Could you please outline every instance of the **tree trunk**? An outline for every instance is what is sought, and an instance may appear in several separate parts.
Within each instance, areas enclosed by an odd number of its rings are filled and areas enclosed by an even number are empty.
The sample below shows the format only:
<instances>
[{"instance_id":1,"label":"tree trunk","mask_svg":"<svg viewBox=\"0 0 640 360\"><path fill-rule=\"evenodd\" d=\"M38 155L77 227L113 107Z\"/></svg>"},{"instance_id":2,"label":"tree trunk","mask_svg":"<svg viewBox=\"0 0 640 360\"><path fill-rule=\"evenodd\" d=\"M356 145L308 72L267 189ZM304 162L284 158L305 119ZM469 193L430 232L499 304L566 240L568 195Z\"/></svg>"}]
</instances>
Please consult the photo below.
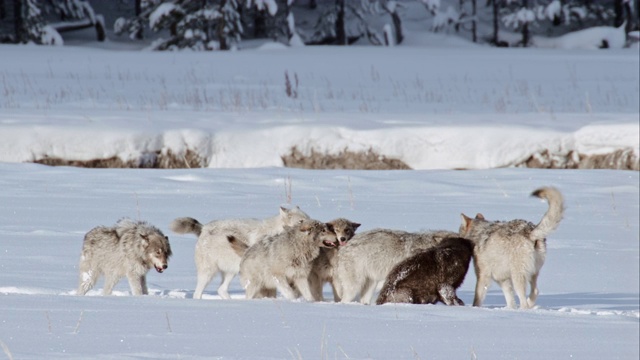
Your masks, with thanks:
<instances>
[{"instance_id":1,"label":"tree trunk","mask_svg":"<svg viewBox=\"0 0 640 360\"><path fill-rule=\"evenodd\" d=\"M499 42L499 36L498 38L499 28L499 21L498 0L493 0L493 44L497 46Z\"/></svg>"},{"instance_id":2,"label":"tree trunk","mask_svg":"<svg viewBox=\"0 0 640 360\"><path fill-rule=\"evenodd\" d=\"M625 20L624 13L624 9L623 0L614 0L614 22L613 27L618 27L623 24L624 20Z\"/></svg>"},{"instance_id":3,"label":"tree trunk","mask_svg":"<svg viewBox=\"0 0 640 360\"><path fill-rule=\"evenodd\" d=\"M528 22L525 22L522 28L522 43L523 47L527 47L529 43L530 37L529 25ZM527 0L523 0L523 8L527 9L528 11L529 7L529 1Z\"/></svg>"},{"instance_id":4,"label":"tree trunk","mask_svg":"<svg viewBox=\"0 0 640 360\"><path fill-rule=\"evenodd\" d=\"M223 10L226 4L227 0L222 0L219 6L219 11L222 15L220 19L217 23L216 34L220 44L220 50L227 50L229 49L229 45L226 40L226 35L225 37L224 31L226 24L226 20L224 16L224 12Z\"/></svg>"},{"instance_id":5,"label":"tree trunk","mask_svg":"<svg viewBox=\"0 0 640 360\"><path fill-rule=\"evenodd\" d=\"M477 41L477 5L476 0L472 0L472 40L475 44Z\"/></svg>"},{"instance_id":6,"label":"tree trunk","mask_svg":"<svg viewBox=\"0 0 640 360\"><path fill-rule=\"evenodd\" d=\"M2 19L6 19L4 18L7 17L5 4L4 0L0 0L0 20Z\"/></svg>"},{"instance_id":7,"label":"tree trunk","mask_svg":"<svg viewBox=\"0 0 640 360\"><path fill-rule=\"evenodd\" d=\"M23 17L23 13L22 9L23 5L23 0L14 0L14 17L15 21L14 25L15 33L15 38L17 43L21 43L26 42L26 38L25 34L24 23L25 19Z\"/></svg>"},{"instance_id":8,"label":"tree trunk","mask_svg":"<svg viewBox=\"0 0 640 360\"><path fill-rule=\"evenodd\" d=\"M336 31L336 37L337 45L347 45L347 39L345 27L345 0L336 0L337 17L335 26L336 26L335 33Z\"/></svg>"},{"instance_id":9,"label":"tree trunk","mask_svg":"<svg viewBox=\"0 0 640 360\"><path fill-rule=\"evenodd\" d=\"M396 11L395 11L391 13L392 21L394 26L395 34L395 44L398 45L402 43L403 39L402 26L400 17Z\"/></svg>"}]
</instances>

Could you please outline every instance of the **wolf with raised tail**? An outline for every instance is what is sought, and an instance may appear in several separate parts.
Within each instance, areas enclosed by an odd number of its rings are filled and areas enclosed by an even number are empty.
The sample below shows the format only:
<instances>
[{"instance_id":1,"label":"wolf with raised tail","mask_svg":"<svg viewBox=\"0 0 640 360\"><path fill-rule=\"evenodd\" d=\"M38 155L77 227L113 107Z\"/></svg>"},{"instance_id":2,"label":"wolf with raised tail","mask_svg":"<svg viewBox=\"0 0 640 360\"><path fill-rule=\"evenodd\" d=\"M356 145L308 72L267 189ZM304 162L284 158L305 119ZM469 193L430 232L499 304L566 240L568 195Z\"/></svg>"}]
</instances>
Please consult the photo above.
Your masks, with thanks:
<instances>
[{"instance_id":1,"label":"wolf with raised tail","mask_svg":"<svg viewBox=\"0 0 640 360\"><path fill-rule=\"evenodd\" d=\"M518 219L509 221L487 221L480 212L472 219L461 213L462 221L459 231L460 236L470 239L475 243L474 254L474 264L477 280L473 306L481 306L492 280L498 283L502 289L508 308L516 308L514 289L519 300L521 309L533 308L539 292L537 284L538 277L546 256L546 237L557 228L563 216L564 210L564 202L561 193L553 187L544 187L534 191L531 195L547 200L549 208L541 220L537 225L525 220ZM527 285L530 285L530 294L526 296Z\"/></svg>"}]
</instances>

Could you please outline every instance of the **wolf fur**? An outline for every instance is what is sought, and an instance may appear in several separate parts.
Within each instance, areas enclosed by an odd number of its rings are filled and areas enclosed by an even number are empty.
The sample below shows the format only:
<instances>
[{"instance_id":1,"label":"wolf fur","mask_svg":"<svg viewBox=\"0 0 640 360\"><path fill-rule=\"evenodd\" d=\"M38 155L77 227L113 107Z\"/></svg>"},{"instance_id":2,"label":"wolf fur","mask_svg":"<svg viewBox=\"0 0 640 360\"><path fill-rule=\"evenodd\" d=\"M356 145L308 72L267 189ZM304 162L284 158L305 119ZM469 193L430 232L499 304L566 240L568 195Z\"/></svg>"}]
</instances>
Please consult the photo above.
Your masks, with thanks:
<instances>
[{"instance_id":1,"label":"wolf fur","mask_svg":"<svg viewBox=\"0 0 640 360\"><path fill-rule=\"evenodd\" d=\"M539 224L535 225L525 220L518 219L505 222L497 221L487 221L481 213L472 219L462 214L462 223L459 230L459 235L475 242L474 259L474 264L477 280L473 306L481 306L492 279L501 286L508 308L515 308L516 304L513 292L517 294L521 309L533 308L539 292L537 285L538 276L546 258L546 237L557 228L563 216L564 208L562 195L557 189L550 187L543 187L533 192L531 195L547 200L549 207ZM527 283L530 287L530 294L526 297Z\"/></svg>"},{"instance_id":2,"label":"wolf fur","mask_svg":"<svg viewBox=\"0 0 640 360\"><path fill-rule=\"evenodd\" d=\"M252 299L274 295L276 288L286 298L292 300L298 297L298 292L308 301L315 300L310 289L308 279L312 266L312 262L320 254L320 247L336 246L336 235L327 224L314 220L306 220L298 226L289 227L282 233L264 238L246 250L240 264L240 277L248 299Z\"/></svg>"},{"instance_id":3,"label":"wolf fur","mask_svg":"<svg viewBox=\"0 0 640 360\"><path fill-rule=\"evenodd\" d=\"M458 237L450 237L444 239L436 246L418 253L398 263L387 276L376 303L379 305L390 302L397 303L434 304L439 301L449 305L464 305L463 301L457 297L456 290L464 281L473 253L474 244L470 240Z\"/></svg>"},{"instance_id":4,"label":"wolf fur","mask_svg":"<svg viewBox=\"0 0 640 360\"><path fill-rule=\"evenodd\" d=\"M413 233L397 230L375 229L365 232L356 234L349 243L338 251L337 264L333 272L334 281L341 302L352 302L359 294L361 303L370 304L376 289L380 282L384 281L388 273L396 264L419 251L430 248L438 244L444 238L459 235L448 231L437 231L417 233Z\"/></svg>"},{"instance_id":5,"label":"wolf fur","mask_svg":"<svg viewBox=\"0 0 640 360\"><path fill-rule=\"evenodd\" d=\"M200 300L206 287L219 271L222 275L222 281L217 291L222 298L229 299L228 287L231 281L239 271L241 257L236 252L230 245L229 236L248 247L254 244L263 237L270 236L283 232L285 227L299 224L310 217L298 207L290 209L280 207L279 215L264 220L254 219L236 219L216 220L203 225L195 219L187 217L175 219L170 226L171 230L179 234L191 233L198 237L195 249L195 261L197 272L197 283L193 297Z\"/></svg>"},{"instance_id":6,"label":"wolf fur","mask_svg":"<svg viewBox=\"0 0 640 360\"><path fill-rule=\"evenodd\" d=\"M84 238L79 268L80 273L77 294L84 295L93 288L100 276L104 275L105 279L103 295L110 295L113 288L122 277L127 277L133 295L147 295L146 274L150 268L155 268L157 272L162 273L168 266L168 260L172 253L168 238L157 228L145 222L140 221L136 222L126 218L120 220L112 227L99 226L94 228L87 233Z\"/></svg>"},{"instance_id":7,"label":"wolf fur","mask_svg":"<svg viewBox=\"0 0 640 360\"><path fill-rule=\"evenodd\" d=\"M322 292L325 283L330 283L334 294L334 301L340 301L337 293L336 288L333 282L333 272L337 262L337 253L339 248L347 244L350 239L354 236L357 229L361 224L353 222L344 218L338 218L327 223L336 236L338 243L338 247L321 247L319 256L313 261L311 271L309 277L309 282L313 296L316 301L320 301L324 300Z\"/></svg>"}]
</instances>

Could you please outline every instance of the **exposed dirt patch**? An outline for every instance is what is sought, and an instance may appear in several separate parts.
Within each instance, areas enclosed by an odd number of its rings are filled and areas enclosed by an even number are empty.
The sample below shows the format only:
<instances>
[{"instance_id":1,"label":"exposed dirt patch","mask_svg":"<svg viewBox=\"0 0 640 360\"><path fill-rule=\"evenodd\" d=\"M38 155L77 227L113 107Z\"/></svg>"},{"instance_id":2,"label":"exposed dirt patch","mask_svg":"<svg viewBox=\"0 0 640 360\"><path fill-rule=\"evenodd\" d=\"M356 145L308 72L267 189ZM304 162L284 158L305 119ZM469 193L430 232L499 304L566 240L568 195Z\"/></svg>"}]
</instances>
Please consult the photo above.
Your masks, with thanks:
<instances>
[{"instance_id":1,"label":"exposed dirt patch","mask_svg":"<svg viewBox=\"0 0 640 360\"><path fill-rule=\"evenodd\" d=\"M199 168L207 166L207 161L193 151L189 149L183 154L175 154L169 150L164 154L160 152L149 153L143 154L140 158L126 161L123 160L118 157L113 157L105 159L79 160L70 160L52 157L47 157L33 161L37 163L52 166L70 166L90 168L156 168L169 169L192 168Z\"/></svg>"},{"instance_id":2,"label":"exposed dirt patch","mask_svg":"<svg viewBox=\"0 0 640 360\"><path fill-rule=\"evenodd\" d=\"M391 158L378 154L371 149L364 152L356 152L344 150L338 154L325 154L312 150L309 155L304 154L294 146L289 153L281 157L285 167L311 169L397 170L411 170L409 166L401 160ZM593 169L640 170L640 161L631 148L618 150L608 154L598 155L585 155L572 151L567 154L553 154L546 150L532 155L525 161L510 166L519 167L553 169ZM105 159L81 160L71 160L49 157L42 158L33 162L52 166L70 166L92 168L160 168L165 169L200 168L208 166L207 160L192 150L188 150L181 154L175 154L169 150L165 153L157 152L145 154L137 159L125 161L117 157L113 157Z\"/></svg>"},{"instance_id":3,"label":"exposed dirt patch","mask_svg":"<svg viewBox=\"0 0 640 360\"><path fill-rule=\"evenodd\" d=\"M627 170L640 170L640 164L639 159L634 153L633 148L618 150L608 154L596 155L585 155L572 151L565 155L552 154L546 150L542 152L534 154L522 163L514 165L518 167L558 169L604 169Z\"/></svg>"},{"instance_id":4,"label":"exposed dirt patch","mask_svg":"<svg viewBox=\"0 0 640 360\"><path fill-rule=\"evenodd\" d=\"M336 155L324 154L312 150L310 155L306 155L301 152L294 146L289 153L281 157L286 167L310 169L349 169L372 170L406 170L411 168L402 161L377 154L370 149L365 152L355 152L344 150Z\"/></svg>"}]
</instances>

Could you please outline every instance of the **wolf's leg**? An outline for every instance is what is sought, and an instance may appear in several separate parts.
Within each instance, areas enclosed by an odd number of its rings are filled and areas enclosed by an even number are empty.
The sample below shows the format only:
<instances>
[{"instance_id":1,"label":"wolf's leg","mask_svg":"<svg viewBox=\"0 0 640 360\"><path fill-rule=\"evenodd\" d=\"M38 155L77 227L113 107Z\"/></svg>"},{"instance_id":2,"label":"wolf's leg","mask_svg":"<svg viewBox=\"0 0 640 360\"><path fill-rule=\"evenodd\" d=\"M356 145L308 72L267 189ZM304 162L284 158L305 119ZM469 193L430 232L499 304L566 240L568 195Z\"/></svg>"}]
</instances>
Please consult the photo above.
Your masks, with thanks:
<instances>
[{"instance_id":1,"label":"wolf's leg","mask_svg":"<svg viewBox=\"0 0 640 360\"><path fill-rule=\"evenodd\" d=\"M381 305L385 303L415 303L411 290L406 288L396 288L395 290L387 293L381 293L378 298L376 302L377 305Z\"/></svg>"},{"instance_id":2,"label":"wolf's leg","mask_svg":"<svg viewBox=\"0 0 640 360\"><path fill-rule=\"evenodd\" d=\"M103 295L111 295L113 287L115 286L120 279L119 277L113 275L105 274L105 281L103 291Z\"/></svg>"},{"instance_id":3,"label":"wolf's leg","mask_svg":"<svg viewBox=\"0 0 640 360\"><path fill-rule=\"evenodd\" d=\"M81 270L79 278L79 283L77 293L77 295L84 295L90 290L94 287L100 275L100 273L91 269L86 270ZM83 269L83 266L80 266L80 269Z\"/></svg>"},{"instance_id":4,"label":"wolf's leg","mask_svg":"<svg viewBox=\"0 0 640 360\"><path fill-rule=\"evenodd\" d=\"M333 294L334 302L340 302L341 300L338 291L337 286L336 288L335 280L334 280L330 282Z\"/></svg>"},{"instance_id":5,"label":"wolf's leg","mask_svg":"<svg viewBox=\"0 0 640 360\"><path fill-rule=\"evenodd\" d=\"M526 288L528 283L525 276L518 274L512 278L514 288L519 300L520 305L520 309L528 309L528 301L526 295ZM515 302L514 305L515 308Z\"/></svg>"},{"instance_id":6,"label":"wolf's leg","mask_svg":"<svg viewBox=\"0 0 640 360\"><path fill-rule=\"evenodd\" d=\"M294 300L297 298L295 290L291 287L288 281L285 277L281 276L274 276L275 281L277 289L285 298L290 300Z\"/></svg>"},{"instance_id":7,"label":"wolf's leg","mask_svg":"<svg viewBox=\"0 0 640 360\"><path fill-rule=\"evenodd\" d=\"M148 295L148 288L146 279L146 275L142 275L141 277L141 281L142 293L144 295Z\"/></svg>"},{"instance_id":8,"label":"wolf's leg","mask_svg":"<svg viewBox=\"0 0 640 360\"><path fill-rule=\"evenodd\" d=\"M361 293L360 301L362 304L369 305L374 295L377 283L377 282L372 280L372 279L367 278L364 285L363 285Z\"/></svg>"},{"instance_id":9,"label":"wolf's leg","mask_svg":"<svg viewBox=\"0 0 640 360\"><path fill-rule=\"evenodd\" d=\"M316 274L312 272L309 276L308 279L308 283L311 290L312 295L315 301L322 301L324 300L322 291L323 289L323 285L322 281L317 274Z\"/></svg>"},{"instance_id":10,"label":"wolf's leg","mask_svg":"<svg viewBox=\"0 0 640 360\"><path fill-rule=\"evenodd\" d=\"M146 281L145 280L144 275L132 274L127 274L127 278L133 295L135 296L139 296L144 294L144 289ZM106 290L106 286L105 284L105 288Z\"/></svg>"},{"instance_id":11,"label":"wolf's leg","mask_svg":"<svg viewBox=\"0 0 640 360\"><path fill-rule=\"evenodd\" d=\"M207 286L218 271L217 267L203 267L197 267L197 283L195 291L193 297L195 299L201 299L204 291Z\"/></svg>"},{"instance_id":12,"label":"wolf's leg","mask_svg":"<svg viewBox=\"0 0 640 360\"><path fill-rule=\"evenodd\" d=\"M223 281L222 282L217 291L219 295L220 296L224 299L230 299L230 294L229 296L228 290L230 283L234 277L236 273L228 272L222 272Z\"/></svg>"},{"instance_id":13,"label":"wolf's leg","mask_svg":"<svg viewBox=\"0 0 640 360\"><path fill-rule=\"evenodd\" d=\"M338 295L341 299L340 301L343 303L348 303L354 301L357 295L357 291L361 289L348 279L346 277L336 283L338 291Z\"/></svg>"},{"instance_id":14,"label":"wolf's leg","mask_svg":"<svg viewBox=\"0 0 640 360\"><path fill-rule=\"evenodd\" d=\"M441 284L438 289L439 299L444 303L447 305L458 305L457 300L458 299L455 292L455 288L452 286L448 284Z\"/></svg>"},{"instance_id":15,"label":"wolf's leg","mask_svg":"<svg viewBox=\"0 0 640 360\"><path fill-rule=\"evenodd\" d=\"M536 274L532 274L530 281L530 287L531 287L529 296L527 300L527 303L529 308L533 308L537 299L539 292L537 285L537 280L539 273L534 273Z\"/></svg>"},{"instance_id":16,"label":"wolf's leg","mask_svg":"<svg viewBox=\"0 0 640 360\"><path fill-rule=\"evenodd\" d=\"M479 272L477 274L477 280L474 298L473 305L477 307L481 306L483 302L491 282L491 278L489 274L486 274Z\"/></svg>"},{"instance_id":17,"label":"wolf's leg","mask_svg":"<svg viewBox=\"0 0 640 360\"><path fill-rule=\"evenodd\" d=\"M511 279L507 279L499 282L499 284L503 292L505 299L508 308L515 309L516 305L514 296L513 291L513 287Z\"/></svg>"},{"instance_id":18,"label":"wolf's leg","mask_svg":"<svg viewBox=\"0 0 640 360\"><path fill-rule=\"evenodd\" d=\"M313 294L312 293L310 288L308 279L305 277L301 277L294 279L294 284L298 290L305 300L311 302L316 300Z\"/></svg>"}]
</instances>

